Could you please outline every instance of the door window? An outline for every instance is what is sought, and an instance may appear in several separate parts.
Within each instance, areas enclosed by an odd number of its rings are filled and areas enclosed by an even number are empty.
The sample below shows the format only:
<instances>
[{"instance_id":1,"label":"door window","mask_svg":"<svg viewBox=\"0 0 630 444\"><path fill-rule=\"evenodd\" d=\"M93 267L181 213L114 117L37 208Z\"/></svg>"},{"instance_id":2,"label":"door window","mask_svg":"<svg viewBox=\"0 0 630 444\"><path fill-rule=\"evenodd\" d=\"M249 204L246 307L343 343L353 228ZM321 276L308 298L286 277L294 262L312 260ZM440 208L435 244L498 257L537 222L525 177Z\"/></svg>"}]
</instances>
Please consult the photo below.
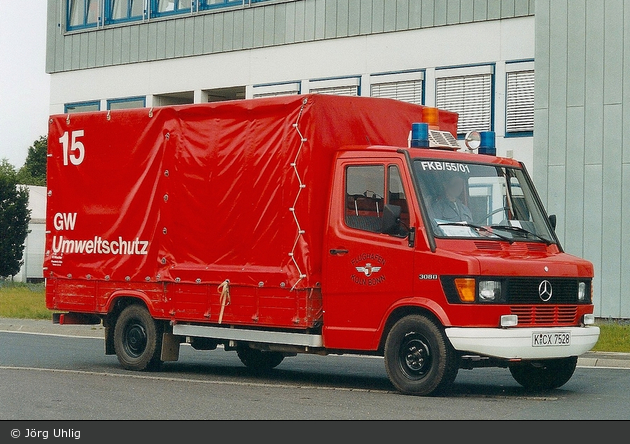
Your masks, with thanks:
<instances>
[{"instance_id":1,"label":"door window","mask_svg":"<svg viewBox=\"0 0 630 444\"><path fill-rule=\"evenodd\" d=\"M401 230L389 233L405 235L409 224L409 208L399 169L396 165L382 165L364 165L350 166L346 168L345 201L345 207L344 216L346 225L356 229L378 233L383 233L383 219L385 204L400 207L400 214Z\"/></svg>"}]
</instances>

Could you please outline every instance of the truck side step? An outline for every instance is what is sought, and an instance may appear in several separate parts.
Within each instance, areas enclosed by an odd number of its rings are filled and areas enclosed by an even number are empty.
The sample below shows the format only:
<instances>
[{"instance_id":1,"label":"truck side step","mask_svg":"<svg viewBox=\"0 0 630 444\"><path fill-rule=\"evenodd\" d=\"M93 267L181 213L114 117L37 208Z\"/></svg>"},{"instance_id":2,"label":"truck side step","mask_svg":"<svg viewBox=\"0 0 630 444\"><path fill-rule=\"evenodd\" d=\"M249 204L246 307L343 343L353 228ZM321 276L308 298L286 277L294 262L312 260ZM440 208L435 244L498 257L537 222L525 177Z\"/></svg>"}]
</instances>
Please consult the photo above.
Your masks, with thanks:
<instances>
[{"instance_id":1,"label":"truck side step","mask_svg":"<svg viewBox=\"0 0 630 444\"><path fill-rule=\"evenodd\" d=\"M282 332L241 329L227 328L186 324L176 324L172 326L174 335L232 340L280 344L295 345L309 347L323 347L323 340L321 335Z\"/></svg>"}]
</instances>

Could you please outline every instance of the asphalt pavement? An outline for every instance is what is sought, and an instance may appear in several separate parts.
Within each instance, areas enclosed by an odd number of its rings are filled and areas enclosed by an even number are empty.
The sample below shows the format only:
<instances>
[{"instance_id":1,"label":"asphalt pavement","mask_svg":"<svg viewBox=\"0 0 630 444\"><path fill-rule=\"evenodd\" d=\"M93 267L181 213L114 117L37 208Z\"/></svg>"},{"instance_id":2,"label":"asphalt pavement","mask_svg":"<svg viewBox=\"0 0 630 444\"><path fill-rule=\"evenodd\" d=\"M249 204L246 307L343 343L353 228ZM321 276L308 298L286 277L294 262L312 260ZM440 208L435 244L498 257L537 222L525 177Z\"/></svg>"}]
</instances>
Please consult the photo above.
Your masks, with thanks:
<instances>
[{"instance_id":1,"label":"asphalt pavement","mask_svg":"<svg viewBox=\"0 0 630 444\"><path fill-rule=\"evenodd\" d=\"M57 335L66 335L102 338L104 337L104 327L101 325L65 325L53 324L52 320L41 320L6 318L0 318L0 331L42 334ZM578 359L578 367L593 367L630 368L630 353L606 352L599 352L589 351L582 355Z\"/></svg>"}]
</instances>

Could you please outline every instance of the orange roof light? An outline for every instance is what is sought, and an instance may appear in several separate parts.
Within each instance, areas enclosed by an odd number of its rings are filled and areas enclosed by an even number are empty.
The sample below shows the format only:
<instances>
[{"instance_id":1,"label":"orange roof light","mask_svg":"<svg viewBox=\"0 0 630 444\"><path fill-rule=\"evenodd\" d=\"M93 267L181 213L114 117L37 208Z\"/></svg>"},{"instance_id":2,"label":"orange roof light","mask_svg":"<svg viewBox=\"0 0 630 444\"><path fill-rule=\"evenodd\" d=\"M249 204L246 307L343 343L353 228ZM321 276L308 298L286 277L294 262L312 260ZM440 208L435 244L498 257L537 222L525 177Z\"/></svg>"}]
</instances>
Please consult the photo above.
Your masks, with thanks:
<instances>
[{"instance_id":1,"label":"orange roof light","mask_svg":"<svg viewBox=\"0 0 630 444\"><path fill-rule=\"evenodd\" d=\"M424 107L422 113L422 121L428 123L429 127L436 127L432 129L439 128L439 109L434 107Z\"/></svg>"}]
</instances>

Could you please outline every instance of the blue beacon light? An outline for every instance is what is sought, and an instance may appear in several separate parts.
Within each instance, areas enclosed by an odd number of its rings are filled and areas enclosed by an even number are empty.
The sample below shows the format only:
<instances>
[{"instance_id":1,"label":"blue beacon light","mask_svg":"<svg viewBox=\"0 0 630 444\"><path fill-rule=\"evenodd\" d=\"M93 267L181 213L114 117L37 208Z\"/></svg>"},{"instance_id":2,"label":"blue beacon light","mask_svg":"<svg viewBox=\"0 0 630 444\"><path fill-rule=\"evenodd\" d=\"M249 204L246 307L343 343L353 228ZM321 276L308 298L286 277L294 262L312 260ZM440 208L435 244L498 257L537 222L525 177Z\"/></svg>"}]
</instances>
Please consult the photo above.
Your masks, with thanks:
<instances>
[{"instance_id":1,"label":"blue beacon light","mask_svg":"<svg viewBox=\"0 0 630 444\"><path fill-rule=\"evenodd\" d=\"M492 155L496 155L495 136L495 131L484 131L479 133L480 135L480 144L478 148L478 153L481 154Z\"/></svg>"},{"instance_id":2,"label":"blue beacon light","mask_svg":"<svg viewBox=\"0 0 630 444\"><path fill-rule=\"evenodd\" d=\"M428 127L428 123L412 123L411 140L411 147L429 148Z\"/></svg>"}]
</instances>

